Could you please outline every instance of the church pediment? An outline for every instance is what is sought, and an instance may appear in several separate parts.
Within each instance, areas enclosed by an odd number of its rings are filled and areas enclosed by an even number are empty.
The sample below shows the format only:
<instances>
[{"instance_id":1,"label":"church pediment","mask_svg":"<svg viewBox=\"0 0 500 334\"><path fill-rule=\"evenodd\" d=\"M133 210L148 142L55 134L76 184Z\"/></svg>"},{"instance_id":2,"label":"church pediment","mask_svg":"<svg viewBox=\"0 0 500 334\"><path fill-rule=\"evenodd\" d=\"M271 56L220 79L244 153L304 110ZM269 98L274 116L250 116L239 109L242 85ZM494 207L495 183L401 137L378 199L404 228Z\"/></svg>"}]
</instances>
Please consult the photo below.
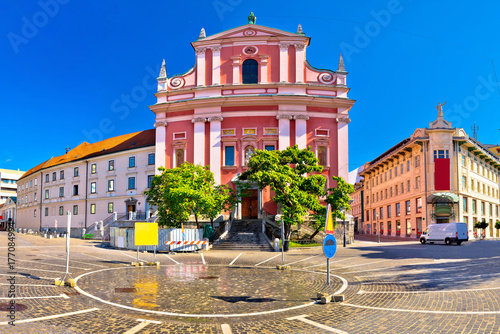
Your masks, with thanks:
<instances>
[{"instance_id":1,"label":"church pediment","mask_svg":"<svg viewBox=\"0 0 500 334\"><path fill-rule=\"evenodd\" d=\"M192 44L196 44L198 42L204 42L223 39L237 38L250 37L292 37L296 38L299 37L303 38L305 37L295 33L286 32L282 30L253 24L248 24L238 27L216 34L202 38Z\"/></svg>"}]
</instances>

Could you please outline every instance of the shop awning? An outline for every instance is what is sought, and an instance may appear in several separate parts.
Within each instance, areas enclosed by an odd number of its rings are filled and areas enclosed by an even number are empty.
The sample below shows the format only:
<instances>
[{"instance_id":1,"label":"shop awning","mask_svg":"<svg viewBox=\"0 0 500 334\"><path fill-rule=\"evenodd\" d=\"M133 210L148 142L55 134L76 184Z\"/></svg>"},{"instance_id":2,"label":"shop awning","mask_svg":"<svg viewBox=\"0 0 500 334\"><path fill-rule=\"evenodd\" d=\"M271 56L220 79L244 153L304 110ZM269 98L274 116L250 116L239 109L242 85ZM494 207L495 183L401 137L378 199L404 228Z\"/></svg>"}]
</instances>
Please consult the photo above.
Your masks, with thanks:
<instances>
[{"instance_id":1,"label":"shop awning","mask_svg":"<svg viewBox=\"0 0 500 334\"><path fill-rule=\"evenodd\" d=\"M428 196L427 199L427 203L450 202L457 203L459 202L459 198L457 194L449 192L438 192L440 193L435 193Z\"/></svg>"}]
</instances>

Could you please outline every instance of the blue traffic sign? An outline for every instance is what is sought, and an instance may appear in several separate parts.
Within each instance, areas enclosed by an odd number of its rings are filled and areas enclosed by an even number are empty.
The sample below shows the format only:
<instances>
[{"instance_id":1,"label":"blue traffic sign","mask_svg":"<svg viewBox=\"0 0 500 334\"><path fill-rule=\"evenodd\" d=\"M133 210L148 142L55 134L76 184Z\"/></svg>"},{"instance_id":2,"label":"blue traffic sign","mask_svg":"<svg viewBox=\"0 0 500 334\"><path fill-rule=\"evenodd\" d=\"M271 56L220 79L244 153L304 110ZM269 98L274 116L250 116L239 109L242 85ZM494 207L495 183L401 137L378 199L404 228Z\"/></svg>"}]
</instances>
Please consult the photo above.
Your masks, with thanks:
<instances>
[{"instance_id":1,"label":"blue traffic sign","mask_svg":"<svg viewBox=\"0 0 500 334\"><path fill-rule=\"evenodd\" d=\"M335 255L337 247L335 238L333 235L329 234L325 237L323 245L323 252L325 256L329 259L331 258Z\"/></svg>"}]
</instances>

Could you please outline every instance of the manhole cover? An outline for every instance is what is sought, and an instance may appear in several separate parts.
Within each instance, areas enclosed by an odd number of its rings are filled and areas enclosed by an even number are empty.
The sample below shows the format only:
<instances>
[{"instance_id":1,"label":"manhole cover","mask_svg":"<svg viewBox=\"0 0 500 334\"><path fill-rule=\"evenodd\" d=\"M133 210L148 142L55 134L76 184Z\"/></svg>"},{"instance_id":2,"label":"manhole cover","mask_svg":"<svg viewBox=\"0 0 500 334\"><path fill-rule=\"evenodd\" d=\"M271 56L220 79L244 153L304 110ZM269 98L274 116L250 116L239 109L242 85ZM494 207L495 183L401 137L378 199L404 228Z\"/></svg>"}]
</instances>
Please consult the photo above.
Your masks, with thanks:
<instances>
[{"instance_id":1,"label":"manhole cover","mask_svg":"<svg viewBox=\"0 0 500 334\"><path fill-rule=\"evenodd\" d=\"M12 307L10 303L0 303L0 311L3 312L8 312L12 310ZM28 308L24 305L23 304L15 303L14 305L16 313L18 311L22 311Z\"/></svg>"},{"instance_id":2,"label":"manhole cover","mask_svg":"<svg viewBox=\"0 0 500 334\"><path fill-rule=\"evenodd\" d=\"M199 279L217 279L220 277L214 276L203 276L199 277Z\"/></svg>"},{"instance_id":3,"label":"manhole cover","mask_svg":"<svg viewBox=\"0 0 500 334\"><path fill-rule=\"evenodd\" d=\"M130 293L137 292L137 289L135 288L115 288L115 293Z\"/></svg>"}]
</instances>

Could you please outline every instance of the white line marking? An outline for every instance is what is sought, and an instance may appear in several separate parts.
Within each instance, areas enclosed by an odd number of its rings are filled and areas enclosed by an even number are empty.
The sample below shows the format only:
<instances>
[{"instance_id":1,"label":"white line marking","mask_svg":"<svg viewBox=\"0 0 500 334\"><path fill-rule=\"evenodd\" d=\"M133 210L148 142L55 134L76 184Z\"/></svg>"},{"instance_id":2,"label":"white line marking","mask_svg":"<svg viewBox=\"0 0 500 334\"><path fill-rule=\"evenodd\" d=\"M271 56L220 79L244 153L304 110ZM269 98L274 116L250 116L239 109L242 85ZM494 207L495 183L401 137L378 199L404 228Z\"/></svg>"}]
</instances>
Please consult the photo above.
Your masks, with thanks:
<instances>
[{"instance_id":1,"label":"white line marking","mask_svg":"<svg viewBox=\"0 0 500 334\"><path fill-rule=\"evenodd\" d=\"M381 284L408 283L423 282L434 281L451 280L464 279L477 278L500 275L500 273L496 273L494 274L483 274L468 276L462 276L448 277L432 279L422 279L418 280L402 281L390 281L376 282L360 283L364 285Z\"/></svg>"},{"instance_id":2,"label":"white line marking","mask_svg":"<svg viewBox=\"0 0 500 334\"><path fill-rule=\"evenodd\" d=\"M286 318L286 320L298 320L314 326L322 329L327 331L339 334L348 334L347 332L337 329L321 324L311 320L305 318L309 315L299 315L301 316L289 317L291 318Z\"/></svg>"},{"instance_id":3,"label":"white line marking","mask_svg":"<svg viewBox=\"0 0 500 334\"><path fill-rule=\"evenodd\" d=\"M19 267L15 266L16 270L18 269L22 269L31 270L40 271L51 272L60 273L64 274L66 272L56 271L49 270L43 269L29 268L23 267ZM6 267L8 268L9 267L5 266Z\"/></svg>"},{"instance_id":4,"label":"white line marking","mask_svg":"<svg viewBox=\"0 0 500 334\"><path fill-rule=\"evenodd\" d=\"M157 321L153 321L141 319L138 319L136 320L142 322L124 333L125 334L134 334L136 333L151 323L156 324L161 324L161 322Z\"/></svg>"},{"instance_id":5,"label":"white line marking","mask_svg":"<svg viewBox=\"0 0 500 334\"><path fill-rule=\"evenodd\" d=\"M462 292L479 291L492 290L496 290L500 289L500 287L494 287L492 288L479 288L475 289L445 290L430 290L408 291L367 291L361 290L356 293L358 294L414 294L435 293L449 293Z\"/></svg>"},{"instance_id":6,"label":"white line marking","mask_svg":"<svg viewBox=\"0 0 500 334\"><path fill-rule=\"evenodd\" d=\"M223 334L232 334L232 332L231 327L227 324L221 324L221 329Z\"/></svg>"},{"instance_id":7,"label":"white line marking","mask_svg":"<svg viewBox=\"0 0 500 334\"><path fill-rule=\"evenodd\" d=\"M375 263L379 263L389 261L393 261L396 259L383 259L385 260L376 261L367 263L363 263L349 266L339 267L334 268L337 269L343 269L348 268L361 266L375 264Z\"/></svg>"},{"instance_id":8,"label":"white line marking","mask_svg":"<svg viewBox=\"0 0 500 334\"><path fill-rule=\"evenodd\" d=\"M200 253L202 259L202 263L205 265L206 264L203 253Z\"/></svg>"},{"instance_id":9,"label":"white line marking","mask_svg":"<svg viewBox=\"0 0 500 334\"><path fill-rule=\"evenodd\" d=\"M419 313L442 314L455 314L468 315L491 314L500 314L500 311L442 311L420 310L399 309L387 308L373 307L367 306L357 305L346 303L338 303L339 305L344 306L348 306L358 308L371 309L376 310L389 311L398 312Z\"/></svg>"},{"instance_id":10,"label":"white line marking","mask_svg":"<svg viewBox=\"0 0 500 334\"><path fill-rule=\"evenodd\" d=\"M318 255L315 255L304 259L289 263L287 263L287 265L291 265L297 263L313 258L317 256Z\"/></svg>"},{"instance_id":11,"label":"white line marking","mask_svg":"<svg viewBox=\"0 0 500 334\"><path fill-rule=\"evenodd\" d=\"M13 284L16 286L23 287L21 286L38 287L59 287L55 285L41 284L37 285L35 284ZM0 285L6 285L10 286L12 284L8 283L0 283Z\"/></svg>"},{"instance_id":12,"label":"white line marking","mask_svg":"<svg viewBox=\"0 0 500 334\"><path fill-rule=\"evenodd\" d=\"M93 308L89 309L78 311L60 314L42 317L29 319L20 320L16 320L16 324L24 323L28 323L38 321L40 321L52 319L79 314L95 311L100 310L97 308ZM0 322L0 325L6 325L9 323L7 322Z\"/></svg>"},{"instance_id":13,"label":"white line marking","mask_svg":"<svg viewBox=\"0 0 500 334\"><path fill-rule=\"evenodd\" d=\"M312 266L305 267L302 269L306 269L320 266L326 266L326 263L321 263L323 264L312 265ZM344 261L347 260L354 258L352 257L348 257L350 258L346 258L341 260L335 261L331 261L330 264L331 264Z\"/></svg>"},{"instance_id":14,"label":"white line marking","mask_svg":"<svg viewBox=\"0 0 500 334\"><path fill-rule=\"evenodd\" d=\"M16 259L16 261L28 262L32 262L44 265L51 266L66 267L66 265L62 265L50 263L46 263L38 261L30 260L24 260ZM91 270L90 269L78 267L68 266L71 268L87 270ZM1 258L7 258L5 257L0 257ZM42 255L44 254L39 254Z\"/></svg>"},{"instance_id":15,"label":"white line marking","mask_svg":"<svg viewBox=\"0 0 500 334\"><path fill-rule=\"evenodd\" d=\"M282 255L283 254L278 254L270 258L255 265L256 266L257 266L266 262L270 261L270 260Z\"/></svg>"},{"instance_id":16,"label":"white line marking","mask_svg":"<svg viewBox=\"0 0 500 334\"><path fill-rule=\"evenodd\" d=\"M181 264L179 262L173 259L166 254L162 254L165 256L169 259L177 264Z\"/></svg>"},{"instance_id":17,"label":"white line marking","mask_svg":"<svg viewBox=\"0 0 500 334\"><path fill-rule=\"evenodd\" d=\"M129 257L134 259L137 260L137 256L132 256L127 254L123 252L119 252L122 254ZM139 257L139 261L144 261L146 260L141 260Z\"/></svg>"},{"instance_id":18,"label":"white line marking","mask_svg":"<svg viewBox=\"0 0 500 334\"><path fill-rule=\"evenodd\" d=\"M55 280L56 278L43 277L35 275L31 275L30 273L30 276L20 275L1 274L0 275L1 276L12 276L16 277L31 278L31 276L32 276L36 277L40 279Z\"/></svg>"},{"instance_id":19,"label":"white line marking","mask_svg":"<svg viewBox=\"0 0 500 334\"><path fill-rule=\"evenodd\" d=\"M243 253L239 253L239 255L228 265L230 266L234 264L235 262Z\"/></svg>"},{"instance_id":20,"label":"white line marking","mask_svg":"<svg viewBox=\"0 0 500 334\"><path fill-rule=\"evenodd\" d=\"M11 299L17 300L30 299L40 299L57 298L62 298L69 299L69 297L67 295L63 294L55 296L47 296L29 297L23 297L7 298L3 298L5 297L0 298L0 300Z\"/></svg>"},{"instance_id":21,"label":"white line marking","mask_svg":"<svg viewBox=\"0 0 500 334\"><path fill-rule=\"evenodd\" d=\"M191 314L175 313L142 309L115 303L105 300L86 292L76 285L75 288L78 292L86 296L102 303L126 309L140 312L157 314L173 316L184 317L210 318L237 317L264 315L284 312L310 306L316 304L316 302L312 302L287 308L252 313L232 314ZM102 269L82 274L75 279L75 284L77 284L78 280L85 276L104 271L131 268L129 267L116 267L112 268ZM347 288L348 284L346 280L339 276L331 274L331 276L337 277L343 281L343 285L341 289L333 293L335 294L340 294ZM299 271L310 272L316 274L326 275L326 273L319 273L310 271L298 270Z\"/></svg>"}]
</instances>

